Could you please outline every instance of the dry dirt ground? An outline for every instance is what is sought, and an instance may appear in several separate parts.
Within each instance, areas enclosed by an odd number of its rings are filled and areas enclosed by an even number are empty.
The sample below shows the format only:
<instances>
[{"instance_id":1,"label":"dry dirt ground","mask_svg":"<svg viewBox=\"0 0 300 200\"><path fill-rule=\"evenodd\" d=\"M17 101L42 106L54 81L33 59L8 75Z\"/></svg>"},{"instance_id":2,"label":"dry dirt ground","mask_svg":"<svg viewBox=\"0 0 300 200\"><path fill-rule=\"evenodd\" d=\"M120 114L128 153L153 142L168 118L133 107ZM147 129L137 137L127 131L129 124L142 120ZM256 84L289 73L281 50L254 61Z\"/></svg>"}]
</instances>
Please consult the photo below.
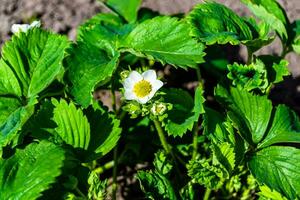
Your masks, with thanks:
<instances>
[{"instance_id":1,"label":"dry dirt ground","mask_svg":"<svg viewBox=\"0 0 300 200\"><path fill-rule=\"evenodd\" d=\"M67 33L70 39L74 39L76 34L76 27L81 23L98 12L106 10L100 3L95 0L0 0L0 45L9 38L10 26L15 23L25 23L30 21L34 18L41 18L44 27L48 28L60 33ZM144 0L142 7L147 7L162 13L173 14L181 12L188 12L195 4L203 2L202 0ZM285 9L291 21L300 18L300 0L279 0L279 2ZM247 15L250 13L245 6L238 0L215 0L228 6L232 9L236 11L241 15ZM295 54L290 54L286 57L290 62L290 70L295 78L296 77L300 76L300 56L296 56ZM280 47L279 42L274 42L274 44L263 49L260 53L271 53L280 51ZM245 55L245 50L241 47L241 55Z\"/></svg>"}]
</instances>

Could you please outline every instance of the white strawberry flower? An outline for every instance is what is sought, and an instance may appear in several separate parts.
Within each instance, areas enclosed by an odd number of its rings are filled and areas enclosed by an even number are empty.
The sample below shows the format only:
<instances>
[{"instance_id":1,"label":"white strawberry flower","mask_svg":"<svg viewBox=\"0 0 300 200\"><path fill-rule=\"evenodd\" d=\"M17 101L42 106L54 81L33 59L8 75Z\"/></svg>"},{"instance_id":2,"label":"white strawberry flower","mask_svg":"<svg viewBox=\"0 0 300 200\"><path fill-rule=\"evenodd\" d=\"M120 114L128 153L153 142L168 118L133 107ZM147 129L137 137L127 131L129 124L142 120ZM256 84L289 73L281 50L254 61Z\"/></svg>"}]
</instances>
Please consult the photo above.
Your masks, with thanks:
<instances>
[{"instance_id":1,"label":"white strawberry flower","mask_svg":"<svg viewBox=\"0 0 300 200\"><path fill-rule=\"evenodd\" d=\"M39 27L41 26L41 22L39 21L33 21L30 25L28 24L13 24L11 28L11 32L15 34L19 32L26 32L30 29L34 28L35 27Z\"/></svg>"},{"instance_id":2,"label":"white strawberry flower","mask_svg":"<svg viewBox=\"0 0 300 200\"><path fill-rule=\"evenodd\" d=\"M140 103L143 104L147 103L163 85L163 82L157 79L156 71L152 70L148 70L141 74L136 71L134 71L130 72L129 76L124 80L124 84L125 94L124 92L125 99L130 100L135 100Z\"/></svg>"}]
</instances>

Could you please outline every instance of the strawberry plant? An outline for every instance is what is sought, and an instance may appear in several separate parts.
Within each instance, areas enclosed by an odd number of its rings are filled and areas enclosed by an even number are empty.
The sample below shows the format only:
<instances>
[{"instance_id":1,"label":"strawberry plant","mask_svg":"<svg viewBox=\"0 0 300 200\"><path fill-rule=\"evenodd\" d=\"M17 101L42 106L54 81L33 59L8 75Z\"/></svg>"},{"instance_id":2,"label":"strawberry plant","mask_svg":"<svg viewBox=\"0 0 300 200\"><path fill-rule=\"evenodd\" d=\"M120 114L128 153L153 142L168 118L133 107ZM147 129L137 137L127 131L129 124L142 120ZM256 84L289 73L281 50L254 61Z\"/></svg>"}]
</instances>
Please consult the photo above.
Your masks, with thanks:
<instances>
[{"instance_id":1,"label":"strawberry plant","mask_svg":"<svg viewBox=\"0 0 300 200\"><path fill-rule=\"evenodd\" d=\"M274 0L241 0L254 15L243 18L224 5L209 1L196 5L187 15L165 16L153 11L140 8L141 0L107 0L102 2L111 12L100 13L85 22L78 28L76 41L69 41L66 37L44 29L38 20L30 24L16 24L12 26L13 37L2 46L0 65L0 200L61 199L77 200L92 199L134 199L147 198L160 200L229 199L300 199L300 122L297 114L289 106L273 100L270 96L277 84L282 83L289 74L286 54L293 51L300 54L300 20L291 22L282 7ZM281 55L258 55L257 51L273 42L278 37L282 45ZM228 59L226 51L239 45L246 47L248 54L245 62L238 59ZM104 101L100 92L109 92L110 101Z\"/></svg>"}]
</instances>

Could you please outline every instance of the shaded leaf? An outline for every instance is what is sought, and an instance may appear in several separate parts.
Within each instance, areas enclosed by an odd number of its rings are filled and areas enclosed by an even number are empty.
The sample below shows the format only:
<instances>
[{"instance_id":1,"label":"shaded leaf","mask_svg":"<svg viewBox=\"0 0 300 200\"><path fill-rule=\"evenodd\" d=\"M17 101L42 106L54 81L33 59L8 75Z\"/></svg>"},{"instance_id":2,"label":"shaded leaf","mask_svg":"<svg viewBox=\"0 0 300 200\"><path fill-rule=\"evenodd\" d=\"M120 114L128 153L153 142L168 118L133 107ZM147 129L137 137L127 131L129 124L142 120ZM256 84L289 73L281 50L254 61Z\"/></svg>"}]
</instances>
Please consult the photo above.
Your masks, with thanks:
<instances>
[{"instance_id":1,"label":"shaded leaf","mask_svg":"<svg viewBox=\"0 0 300 200\"><path fill-rule=\"evenodd\" d=\"M155 171L151 171L147 172L143 171L138 171L137 176L138 179L141 187L146 196L151 199L172 200L176 200L177 198L173 188L169 180L163 175Z\"/></svg>"},{"instance_id":2,"label":"shaded leaf","mask_svg":"<svg viewBox=\"0 0 300 200\"><path fill-rule=\"evenodd\" d=\"M203 104L205 100L203 96L203 90L199 85L195 92L195 97L194 102L190 95L186 91L179 89L171 89L165 90L166 94L164 97L164 101L173 105L171 110L167 111L168 117L164 120L165 128L169 135L175 136L183 136L188 130L192 130L194 123L198 121L200 114L204 113Z\"/></svg>"}]
</instances>

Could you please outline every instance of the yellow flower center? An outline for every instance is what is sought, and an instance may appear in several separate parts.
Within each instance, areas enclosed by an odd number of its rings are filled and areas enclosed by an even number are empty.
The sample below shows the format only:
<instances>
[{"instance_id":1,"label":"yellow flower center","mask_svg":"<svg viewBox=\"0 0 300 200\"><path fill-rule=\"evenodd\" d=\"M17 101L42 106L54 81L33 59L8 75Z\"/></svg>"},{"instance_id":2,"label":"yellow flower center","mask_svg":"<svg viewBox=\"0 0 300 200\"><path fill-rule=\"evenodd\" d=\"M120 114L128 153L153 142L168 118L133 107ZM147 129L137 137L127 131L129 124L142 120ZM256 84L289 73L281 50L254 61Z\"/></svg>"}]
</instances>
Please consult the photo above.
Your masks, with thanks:
<instances>
[{"instance_id":1,"label":"yellow flower center","mask_svg":"<svg viewBox=\"0 0 300 200\"><path fill-rule=\"evenodd\" d=\"M142 98L148 95L149 95L152 90L152 86L149 81L143 80L142 80L138 82L134 85L133 91L137 97Z\"/></svg>"}]
</instances>

